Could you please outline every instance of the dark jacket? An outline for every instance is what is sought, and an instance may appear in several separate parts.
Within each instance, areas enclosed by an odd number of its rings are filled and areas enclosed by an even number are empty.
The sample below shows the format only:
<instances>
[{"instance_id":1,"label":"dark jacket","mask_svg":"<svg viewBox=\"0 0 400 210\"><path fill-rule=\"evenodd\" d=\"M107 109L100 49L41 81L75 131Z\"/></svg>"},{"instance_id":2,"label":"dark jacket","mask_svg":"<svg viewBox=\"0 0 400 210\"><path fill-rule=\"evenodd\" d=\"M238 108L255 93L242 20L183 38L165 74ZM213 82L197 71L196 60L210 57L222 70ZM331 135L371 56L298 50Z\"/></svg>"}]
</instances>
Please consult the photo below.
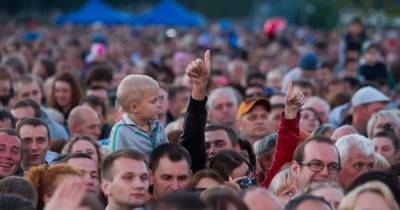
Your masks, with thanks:
<instances>
[{"instance_id":1,"label":"dark jacket","mask_svg":"<svg viewBox=\"0 0 400 210\"><path fill-rule=\"evenodd\" d=\"M195 100L191 97L190 99L188 107L184 117L184 130L180 140L180 145L184 147L189 151L191 158L192 162L191 167L193 173L202 169L206 168L206 159L205 136L205 130L207 119L207 112L206 108L207 96L204 100L200 101Z\"/></svg>"}]
</instances>

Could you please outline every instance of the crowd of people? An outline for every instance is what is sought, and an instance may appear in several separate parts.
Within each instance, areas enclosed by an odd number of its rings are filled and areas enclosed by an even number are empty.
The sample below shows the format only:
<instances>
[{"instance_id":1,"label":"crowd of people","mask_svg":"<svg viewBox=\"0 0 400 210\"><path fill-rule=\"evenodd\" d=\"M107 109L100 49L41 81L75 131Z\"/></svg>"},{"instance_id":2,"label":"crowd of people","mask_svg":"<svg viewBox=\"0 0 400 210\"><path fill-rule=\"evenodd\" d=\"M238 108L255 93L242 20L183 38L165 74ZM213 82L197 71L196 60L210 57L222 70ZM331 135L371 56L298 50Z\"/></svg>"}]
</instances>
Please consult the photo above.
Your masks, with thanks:
<instances>
[{"instance_id":1,"label":"crowd of people","mask_svg":"<svg viewBox=\"0 0 400 210\"><path fill-rule=\"evenodd\" d=\"M165 210L278 210L313 209L350 210L369 209L392 210L400 209L400 85L400 35L397 30L380 30L366 26L356 17L346 28L327 31L290 27L283 30L244 29L240 27L215 25L201 29L178 29L159 27L133 28L126 26L105 26L97 23L91 26L44 26L33 24L19 25L11 21L3 22L0 39L0 209L15 210L65 210L82 209L130 210L134 209Z\"/></svg>"}]
</instances>

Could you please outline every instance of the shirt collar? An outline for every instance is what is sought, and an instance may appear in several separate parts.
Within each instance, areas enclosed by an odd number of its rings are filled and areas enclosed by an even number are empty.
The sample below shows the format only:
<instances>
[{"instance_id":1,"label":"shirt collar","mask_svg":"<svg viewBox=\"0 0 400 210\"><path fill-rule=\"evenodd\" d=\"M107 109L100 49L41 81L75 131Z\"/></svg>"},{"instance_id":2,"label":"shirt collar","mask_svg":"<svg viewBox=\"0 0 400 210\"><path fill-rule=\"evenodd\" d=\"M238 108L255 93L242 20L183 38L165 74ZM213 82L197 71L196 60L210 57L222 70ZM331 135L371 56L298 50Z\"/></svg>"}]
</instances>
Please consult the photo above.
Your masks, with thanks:
<instances>
[{"instance_id":1,"label":"shirt collar","mask_svg":"<svg viewBox=\"0 0 400 210\"><path fill-rule=\"evenodd\" d=\"M135 127L141 128L128 116L129 115L125 113L123 116L123 120L125 124L132 125L137 126ZM151 126L151 131L157 127L159 122L158 120L155 120L151 121L150 128Z\"/></svg>"}]
</instances>

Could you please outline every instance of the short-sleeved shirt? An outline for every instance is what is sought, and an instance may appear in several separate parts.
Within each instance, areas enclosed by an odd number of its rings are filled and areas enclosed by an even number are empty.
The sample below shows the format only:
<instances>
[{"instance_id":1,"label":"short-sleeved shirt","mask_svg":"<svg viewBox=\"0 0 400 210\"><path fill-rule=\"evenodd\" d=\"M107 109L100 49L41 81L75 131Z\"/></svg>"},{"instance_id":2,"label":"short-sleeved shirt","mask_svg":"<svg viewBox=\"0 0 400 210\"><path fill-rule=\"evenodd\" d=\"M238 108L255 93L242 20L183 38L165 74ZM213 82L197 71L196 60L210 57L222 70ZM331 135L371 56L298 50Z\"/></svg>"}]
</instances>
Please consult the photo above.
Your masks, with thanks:
<instances>
[{"instance_id":1,"label":"short-sleeved shirt","mask_svg":"<svg viewBox=\"0 0 400 210\"><path fill-rule=\"evenodd\" d=\"M150 126L151 128L150 133L148 133L135 124L129 117L126 113L125 113L120 121L114 125L110 134L109 141L109 148L111 152L113 152L122 149L134 149L149 156L153 149L162 144L169 143L163 127L159 120L152 121Z\"/></svg>"}]
</instances>

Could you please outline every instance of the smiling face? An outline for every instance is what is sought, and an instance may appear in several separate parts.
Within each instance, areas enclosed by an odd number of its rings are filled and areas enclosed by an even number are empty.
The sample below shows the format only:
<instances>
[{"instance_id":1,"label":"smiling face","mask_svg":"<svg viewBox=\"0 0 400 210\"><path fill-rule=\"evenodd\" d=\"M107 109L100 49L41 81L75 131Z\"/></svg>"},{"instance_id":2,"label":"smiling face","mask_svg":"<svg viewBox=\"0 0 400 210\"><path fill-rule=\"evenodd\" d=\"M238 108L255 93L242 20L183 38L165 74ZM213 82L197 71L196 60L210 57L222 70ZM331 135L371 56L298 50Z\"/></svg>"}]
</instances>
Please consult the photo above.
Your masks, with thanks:
<instances>
[{"instance_id":1,"label":"smiling face","mask_svg":"<svg viewBox=\"0 0 400 210\"><path fill-rule=\"evenodd\" d=\"M328 165L334 164L339 165L339 160L338 153L335 148L335 146L326 143L311 141L305 145L304 150L304 155L302 163L296 163L298 162L293 160L292 171L296 178L300 190L303 190L312 183L315 182L333 181L337 181L339 172L335 173L328 173ZM321 171L317 172L311 170L309 166L303 164L311 163L312 162L319 162L325 166Z\"/></svg>"},{"instance_id":2,"label":"smiling face","mask_svg":"<svg viewBox=\"0 0 400 210\"><path fill-rule=\"evenodd\" d=\"M9 135L5 133L0 133L0 179L4 178L5 177L13 175L16 171L19 164L21 160L21 142L19 138L18 137Z\"/></svg>"}]
</instances>

